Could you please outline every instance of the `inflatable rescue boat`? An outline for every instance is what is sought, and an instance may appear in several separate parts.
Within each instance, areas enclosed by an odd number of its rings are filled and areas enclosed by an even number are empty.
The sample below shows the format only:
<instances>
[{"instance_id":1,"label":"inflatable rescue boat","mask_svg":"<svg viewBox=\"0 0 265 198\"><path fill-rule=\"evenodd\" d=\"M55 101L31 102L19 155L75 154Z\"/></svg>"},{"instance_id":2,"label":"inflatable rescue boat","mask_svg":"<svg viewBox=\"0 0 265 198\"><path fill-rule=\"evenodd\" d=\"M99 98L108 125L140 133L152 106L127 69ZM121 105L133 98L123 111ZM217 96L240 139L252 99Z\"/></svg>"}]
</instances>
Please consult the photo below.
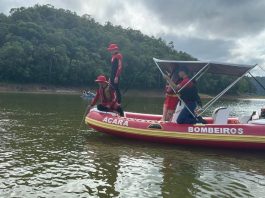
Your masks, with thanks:
<instances>
[{"instance_id":1,"label":"inflatable rescue boat","mask_svg":"<svg viewBox=\"0 0 265 198\"><path fill-rule=\"evenodd\" d=\"M253 115L246 115L239 118L233 117L229 117L229 109L225 108L217 108L213 113L211 117L204 117L205 123L191 124L178 124L174 121L178 115L178 107L176 111L172 122L166 122L160 121L163 116L159 115L137 113L125 112L125 116L121 118L118 114L111 112L103 112L99 111L95 108L90 110L86 117L85 121L89 126L97 131L112 135L134 139L156 142L183 145L190 145L214 147L225 148L250 149L265 149L265 118L260 115L253 117ZM206 104L203 106L200 116L202 114L227 91L256 65L238 65L212 62L190 61L174 61L154 59L154 61L161 73L165 73L168 68L173 67L184 66L188 67L190 71L196 73L192 78L198 80L206 71L211 73L218 74L231 75L237 77L229 86Z\"/></svg>"},{"instance_id":2,"label":"inflatable rescue boat","mask_svg":"<svg viewBox=\"0 0 265 198\"><path fill-rule=\"evenodd\" d=\"M171 122L163 122L159 121L162 116L158 115L125 112L125 117L120 117L117 113L101 112L93 108L86 117L86 122L89 126L97 131L117 136L147 141L185 145L192 145L216 147L255 149L265 149L265 119L246 124L240 123L238 118L227 118L227 124L221 124L215 123L215 120L211 117L204 118L208 124L196 124L192 125L186 124L179 124Z\"/></svg>"}]
</instances>

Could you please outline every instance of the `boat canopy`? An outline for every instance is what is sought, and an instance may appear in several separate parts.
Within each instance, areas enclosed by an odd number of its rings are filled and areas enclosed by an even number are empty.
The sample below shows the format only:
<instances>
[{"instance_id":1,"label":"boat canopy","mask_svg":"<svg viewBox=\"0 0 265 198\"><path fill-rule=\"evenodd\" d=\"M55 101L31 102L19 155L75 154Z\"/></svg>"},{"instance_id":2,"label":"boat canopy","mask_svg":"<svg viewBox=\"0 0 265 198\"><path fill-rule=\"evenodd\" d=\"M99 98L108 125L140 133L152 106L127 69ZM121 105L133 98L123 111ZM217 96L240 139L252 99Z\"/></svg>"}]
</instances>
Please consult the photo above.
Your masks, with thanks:
<instances>
[{"instance_id":1,"label":"boat canopy","mask_svg":"<svg viewBox=\"0 0 265 198\"><path fill-rule=\"evenodd\" d=\"M195 74L202 70L207 69L207 73L217 74L222 75L227 75L240 77L256 66L256 65L235 64L225 63L206 61L186 61L166 60L162 60L154 58L152 59L156 62L155 63L159 65L162 71L171 71L172 66L173 67L180 67L184 66L191 72Z\"/></svg>"},{"instance_id":2,"label":"boat canopy","mask_svg":"<svg viewBox=\"0 0 265 198\"><path fill-rule=\"evenodd\" d=\"M256 65L233 64L207 61L186 61L166 60L162 60L154 58L153 59L157 67L163 75L169 73L171 73L172 69L172 68L179 67L183 67L185 66L188 70L194 74L192 78L180 89L179 88L178 93L184 88L186 87L188 83L194 79L197 80L201 77L207 72L208 73L223 75L236 76L235 80L222 91L213 98L206 104L202 107L203 111L198 115L200 115L203 113L231 88L241 79L243 78L245 74L250 73L250 70L254 68ZM177 95L177 91L174 88L173 82L168 82L171 87ZM182 101L186 107L193 116L195 118L197 117L190 110L183 101ZM179 99L181 100L180 96Z\"/></svg>"}]
</instances>

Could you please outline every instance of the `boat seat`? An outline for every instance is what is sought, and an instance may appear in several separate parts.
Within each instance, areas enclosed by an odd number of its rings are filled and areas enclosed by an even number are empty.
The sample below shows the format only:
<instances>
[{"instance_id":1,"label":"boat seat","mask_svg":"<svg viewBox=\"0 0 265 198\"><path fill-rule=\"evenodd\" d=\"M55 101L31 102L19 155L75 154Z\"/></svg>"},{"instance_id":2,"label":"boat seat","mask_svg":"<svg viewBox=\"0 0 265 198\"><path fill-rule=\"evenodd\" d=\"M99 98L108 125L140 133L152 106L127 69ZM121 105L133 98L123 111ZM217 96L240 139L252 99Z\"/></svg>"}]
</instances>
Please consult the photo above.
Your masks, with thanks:
<instances>
[{"instance_id":1,"label":"boat seat","mask_svg":"<svg viewBox=\"0 0 265 198\"><path fill-rule=\"evenodd\" d=\"M245 116L241 116L239 119L239 123L244 124L246 124L251 120L252 116L253 115L243 115Z\"/></svg>"},{"instance_id":2,"label":"boat seat","mask_svg":"<svg viewBox=\"0 0 265 198\"><path fill-rule=\"evenodd\" d=\"M216 108L213 113L212 115L213 119L213 124L227 124L228 122L229 113L229 109L225 107L218 107L220 108Z\"/></svg>"},{"instance_id":3,"label":"boat seat","mask_svg":"<svg viewBox=\"0 0 265 198\"><path fill-rule=\"evenodd\" d=\"M264 125L265 125L265 119L257 119L259 120L254 120L248 122L251 124Z\"/></svg>"}]
</instances>

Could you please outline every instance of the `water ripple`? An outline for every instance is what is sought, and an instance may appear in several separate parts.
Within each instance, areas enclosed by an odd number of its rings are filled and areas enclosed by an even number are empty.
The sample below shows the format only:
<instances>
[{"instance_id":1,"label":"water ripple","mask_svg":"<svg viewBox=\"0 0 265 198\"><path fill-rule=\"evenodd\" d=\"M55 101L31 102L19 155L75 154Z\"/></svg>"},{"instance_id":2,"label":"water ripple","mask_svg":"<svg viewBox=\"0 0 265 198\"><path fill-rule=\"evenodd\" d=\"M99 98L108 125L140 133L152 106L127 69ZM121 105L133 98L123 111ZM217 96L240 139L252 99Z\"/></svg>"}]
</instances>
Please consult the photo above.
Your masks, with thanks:
<instances>
[{"instance_id":1,"label":"water ripple","mask_svg":"<svg viewBox=\"0 0 265 198\"><path fill-rule=\"evenodd\" d=\"M84 104L80 103L79 97L73 96L54 96L20 95L20 101L14 100L15 95L5 95L1 97L0 106L2 110L0 114L0 197L141 197L263 197L265 193L265 159L263 153L251 153L181 147L147 143L130 140L121 139L101 134L90 129L86 129L84 125L79 129ZM228 102L229 104L243 113L247 113L264 101L251 101Z\"/></svg>"}]
</instances>

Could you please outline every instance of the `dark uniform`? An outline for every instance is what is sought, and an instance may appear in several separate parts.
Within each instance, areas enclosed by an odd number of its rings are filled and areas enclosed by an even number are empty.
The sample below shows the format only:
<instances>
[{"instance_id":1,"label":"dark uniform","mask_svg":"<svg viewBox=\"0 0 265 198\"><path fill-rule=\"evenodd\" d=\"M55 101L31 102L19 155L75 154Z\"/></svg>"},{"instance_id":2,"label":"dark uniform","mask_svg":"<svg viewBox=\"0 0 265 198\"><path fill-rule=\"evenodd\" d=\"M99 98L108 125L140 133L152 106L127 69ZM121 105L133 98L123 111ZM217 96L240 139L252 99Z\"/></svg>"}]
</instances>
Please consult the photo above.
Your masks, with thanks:
<instances>
[{"instance_id":1,"label":"dark uniform","mask_svg":"<svg viewBox=\"0 0 265 198\"><path fill-rule=\"evenodd\" d=\"M195 112L195 108L196 110L197 105L200 106L202 105L200 97L199 97L197 88L195 82L189 82L189 78L185 78L179 85L182 87L188 82L187 86L180 91L180 97L184 102L186 106L181 111L177 120L177 123L182 124L195 124L197 121L195 116L194 118ZM191 110L192 114L190 112Z\"/></svg>"},{"instance_id":2,"label":"dark uniform","mask_svg":"<svg viewBox=\"0 0 265 198\"><path fill-rule=\"evenodd\" d=\"M121 95L119 87L120 76L122 71L122 56L119 52L116 53L112 55L111 64L111 71L110 82L114 89L116 90L118 103L121 103ZM114 82L115 78L118 78L118 82L116 83Z\"/></svg>"}]
</instances>

